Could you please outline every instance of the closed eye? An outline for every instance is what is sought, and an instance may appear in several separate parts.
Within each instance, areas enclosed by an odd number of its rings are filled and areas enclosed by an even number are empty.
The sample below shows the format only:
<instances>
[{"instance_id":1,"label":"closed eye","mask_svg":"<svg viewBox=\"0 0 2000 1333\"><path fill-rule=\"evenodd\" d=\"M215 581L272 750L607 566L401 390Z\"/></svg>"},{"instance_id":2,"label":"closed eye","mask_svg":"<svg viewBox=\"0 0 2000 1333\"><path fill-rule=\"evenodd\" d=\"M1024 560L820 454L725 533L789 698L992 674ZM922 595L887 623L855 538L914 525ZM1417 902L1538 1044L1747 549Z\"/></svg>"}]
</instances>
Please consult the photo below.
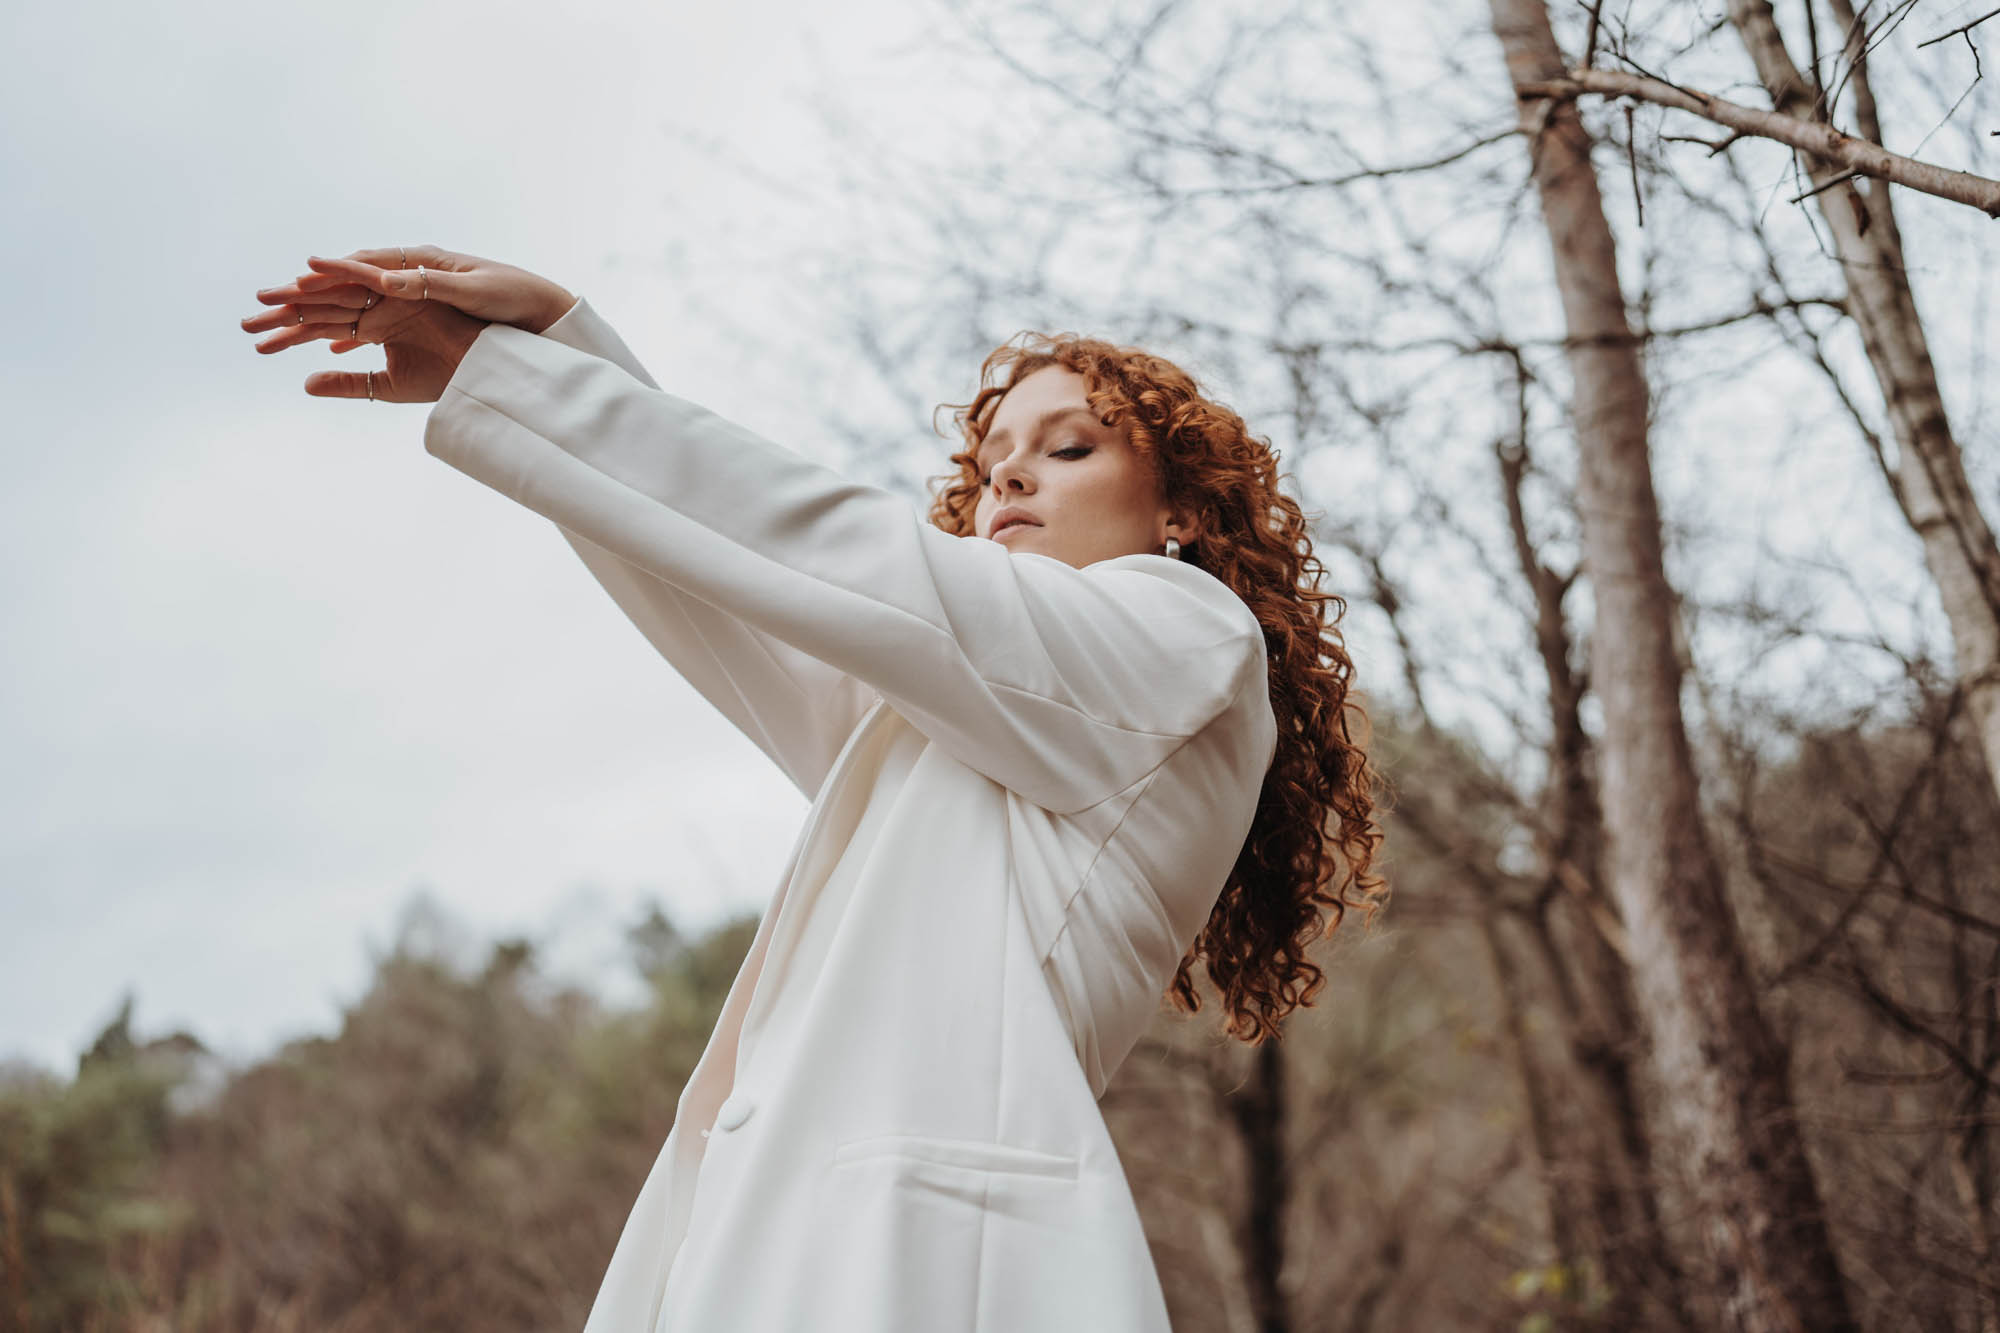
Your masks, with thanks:
<instances>
[{"instance_id":1,"label":"closed eye","mask_svg":"<svg viewBox=\"0 0 2000 1333\"><path fill-rule=\"evenodd\" d=\"M1072 454L1079 458L1086 456L1094 450L1094 446L1078 444L1060 449L1052 452L1051 457L1061 457ZM982 487L990 483L991 472L980 474L978 484Z\"/></svg>"}]
</instances>

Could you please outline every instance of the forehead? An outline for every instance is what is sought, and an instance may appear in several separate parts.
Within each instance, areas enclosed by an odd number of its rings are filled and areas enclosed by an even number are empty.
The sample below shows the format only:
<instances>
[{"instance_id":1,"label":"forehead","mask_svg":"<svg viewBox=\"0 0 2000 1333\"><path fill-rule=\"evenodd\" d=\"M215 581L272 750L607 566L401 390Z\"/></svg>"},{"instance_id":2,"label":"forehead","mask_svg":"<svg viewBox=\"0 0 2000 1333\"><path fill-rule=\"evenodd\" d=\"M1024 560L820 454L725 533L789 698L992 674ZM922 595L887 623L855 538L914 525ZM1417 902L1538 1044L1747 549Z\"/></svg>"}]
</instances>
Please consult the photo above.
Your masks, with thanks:
<instances>
[{"instance_id":1,"label":"forehead","mask_svg":"<svg viewBox=\"0 0 2000 1333\"><path fill-rule=\"evenodd\" d=\"M1102 425L1088 404L1088 380L1080 373L1056 365L1036 370L1008 390L994 410L984 441L997 444L1014 435L1031 435L1054 424Z\"/></svg>"}]
</instances>

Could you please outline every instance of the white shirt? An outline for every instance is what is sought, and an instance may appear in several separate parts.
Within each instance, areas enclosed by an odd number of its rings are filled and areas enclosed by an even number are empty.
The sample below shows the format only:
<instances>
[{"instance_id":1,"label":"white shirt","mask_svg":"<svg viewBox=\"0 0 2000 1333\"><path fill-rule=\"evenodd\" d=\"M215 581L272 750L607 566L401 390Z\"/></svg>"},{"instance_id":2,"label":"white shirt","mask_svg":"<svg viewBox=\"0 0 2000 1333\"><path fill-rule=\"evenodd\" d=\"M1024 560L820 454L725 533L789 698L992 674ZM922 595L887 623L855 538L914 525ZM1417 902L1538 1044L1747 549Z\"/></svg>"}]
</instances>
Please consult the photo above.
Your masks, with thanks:
<instances>
[{"instance_id":1,"label":"white shirt","mask_svg":"<svg viewBox=\"0 0 2000 1333\"><path fill-rule=\"evenodd\" d=\"M1146 1237L1096 1099L1161 1006L1180 959L1202 927L1247 835L1276 743L1261 626L1229 587L1190 564L1149 554L1084 567L935 529L907 500L848 480L662 390L582 299L542 336L499 324L483 329L427 420L425 446L434 455L558 524L593 574L658 651L776 761L814 805L600 1286L585 1333L828 1330L832 1333L1163 1333L1168 1319Z\"/></svg>"}]
</instances>

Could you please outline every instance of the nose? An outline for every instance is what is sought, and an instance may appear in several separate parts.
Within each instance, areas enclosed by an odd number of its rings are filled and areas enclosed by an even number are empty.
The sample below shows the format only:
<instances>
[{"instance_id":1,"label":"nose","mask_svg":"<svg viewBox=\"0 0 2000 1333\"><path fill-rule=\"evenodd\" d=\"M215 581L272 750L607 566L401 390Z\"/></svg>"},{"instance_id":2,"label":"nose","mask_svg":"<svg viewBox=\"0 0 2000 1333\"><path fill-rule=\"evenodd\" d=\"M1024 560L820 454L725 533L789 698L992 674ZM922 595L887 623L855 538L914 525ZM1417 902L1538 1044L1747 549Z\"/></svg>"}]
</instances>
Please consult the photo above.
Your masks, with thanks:
<instances>
[{"instance_id":1,"label":"nose","mask_svg":"<svg viewBox=\"0 0 2000 1333\"><path fill-rule=\"evenodd\" d=\"M1010 456L995 463L990 476L990 482L997 493L1003 493L1010 487L1015 490L1024 489L1023 480L1031 480L1022 465Z\"/></svg>"}]
</instances>

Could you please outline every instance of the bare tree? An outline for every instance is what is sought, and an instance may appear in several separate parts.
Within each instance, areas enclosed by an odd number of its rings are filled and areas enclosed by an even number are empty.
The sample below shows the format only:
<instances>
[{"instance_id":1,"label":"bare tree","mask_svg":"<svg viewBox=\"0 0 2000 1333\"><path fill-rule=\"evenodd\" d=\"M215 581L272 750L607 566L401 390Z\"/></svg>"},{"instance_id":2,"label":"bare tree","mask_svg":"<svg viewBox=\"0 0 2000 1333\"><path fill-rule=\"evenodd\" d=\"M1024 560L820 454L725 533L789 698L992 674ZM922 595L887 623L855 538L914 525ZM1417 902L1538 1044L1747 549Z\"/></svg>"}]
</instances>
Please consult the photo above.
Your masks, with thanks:
<instances>
[{"instance_id":1,"label":"bare tree","mask_svg":"<svg viewBox=\"0 0 2000 1333\"><path fill-rule=\"evenodd\" d=\"M1840 306L1856 323L1898 446L1893 460L1872 432L1864 432L1894 499L1919 538L1954 634L1957 673L1986 751L1989 780L2000 790L2000 549L1968 481L1913 293L1890 189L1894 185L1974 207L2000 218L2000 181L1911 159L1887 150L1869 69L1868 54L1913 6L1897 4L1871 26L1849 0L1827 0L1841 33L1832 86L1821 68L1813 0L1801 6L1813 45L1810 82L1793 58L1768 0L1730 0L1727 16L1772 104L1769 110L1744 106L1648 72L1618 31L1606 31L1608 55L1628 70L1595 68L1602 0L1593 5L1584 61L1520 86L1523 95L1561 100L1587 94L1647 101L1703 118L1732 131L1710 151L1725 151L1746 136L1769 139L1792 147L1812 184L1794 202L1810 200L1826 224L1847 290ZM1833 123L1840 94L1852 89L1854 131L1844 131ZM1969 35L1991 13L1923 43Z\"/></svg>"},{"instance_id":2,"label":"bare tree","mask_svg":"<svg viewBox=\"0 0 2000 1333\"><path fill-rule=\"evenodd\" d=\"M1651 1036L1651 1055L1688 1194L1714 1283L1731 1326L1747 1330L1856 1329L1826 1226L1818 1187L1795 1121L1784 1053L1764 1020L1701 815L1697 779L1680 712L1681 673L1674 646L1675 607L1665 574L1648 443L1648 391L1629 328L1615 250L1590 161L1590 139L1571 103L1532 91L1563 68L1543 0L1492 0L1492 17L1533 143L1534 174L1568 328L1584 542L1597 610L1592 652L1595 690L1604 703L1603 796L1611 884L1631 945L1628 958Z\"/></svg>"},{"instance_id":3,"label":"bare tree","mask_svg":"<svg viewBox=\"0 0 2000 1333\"><path fill-rule=\"evenodd\" d=\"M1024 168L971 153L944 165L894 167L892 145L859 146L846 160L882 174L847 189L872 201L922 197L888 264L856 273L856 247L840 250L843 327L908 403L1018 327L1090 327L1175 354L1238 388L1302 477L1312 463L1341 505L1315 536L1340 558L1386 664L1373 683L1402 686L1403 717L1387 730L1400 764L1434 751L1391 822L1391 841L1412 855L1390 919L1416 933L1445 984L1482 997L1479 1070L1411 1064L1441 1122L1476 1077L1506 1084L1509 1151L1440 1168L1430 1190L1481 1202L1449 1220L1430 1213L1394 1163L1422 1152L1379 1122L1335 1142L1384 1168L1380 1191L1313 1173L1313 1152L1326 1147L1326 1064L1349 1054L1290 1037L1294 1179L1287 1217L1269 1235L1280 1275L1331 1229L1355 1318L1396 1322L1479 1297L1414 1290L1441 1244L1468 1243L1517 1278L1602 1265L1617 1321L1702 1327L1713 1254L1753 1267L1766 1253L1735 1235L1679 1253L1668 1239L1687 1201L1665 1105L1677 1091L1643 1055L1653 999L1634 971L1655 938L1633 929L1605 832L1606 670L1568 622L1590 616L1598 642L1610 632L1596 558L1575 553L1594 493L1568 453L1576 422L1603 430L1575 380L1577 350L1603 340L1641 372L1637 420L1646 453L1663 437L1670 463L1700 440L1647 419L1725 389L1756 365L1758 327L1780 327L1803 352L1847 306L1841 293L1753 270L1710 241L1748 227L1714 207L1741 159L1806 132L1763 111L1682 180L1626 117L1622 146L1631 168L1638 271L1604 299L1622 318L1597 334L1548 334L1518 258L1535 235L1517 193L1512 140L1548 141L1497 89L1573 106L1588 79L1496 83L1470 43L1409 41L1411 27L1281 7L1230 18L1168 2L1084 16L1029 3L954 11L974 38L970 50L933 52L962 77L982 53L1017 82L1000 90ZM1754 661L1762 627L1782 620L1829 647L1869 651L1795 606L1798 581L1717 601L1714 570L1740 566L1751 535L1687 507L1655 526L1657 649L1680 678L1713 689L1718 642ZM1176 1205L1212 1221L1187 1251L1243 1287L1216 1317L1236 1328L1268 1287L1248 1253L1247 1162L1213 1159L1229 1188L1189 1184ZM1777 1117L1778 1176L1805 1163L1783 1043L1768 1031L1733 1052L1753 1105ZM1741 940L1695 936L1718 949L1729 1014L1757 1014L1757 976ZM1670 866L1708 882L1716 922L1758 897L1710 854L1708 867ZM1679 814L1700 833L1699 755L1681 734ZM1205 25L1198 54L1170 78L1172 38ZM1129 1090L1127 1136L1142 1136L1137 1111L1187 1100ZM1481 474L1451 471L1468 436L1490 445ZM1321 1315L1305 1286L1277 1282L1299 1322ZM1707 737L1713 752L1772 739L1753 729ZM1663 574L1676 546L1697 577L1671 588ZM1497 362L1512 382L1501 395L1472 384ZM1023 111L1037 97L1059 114L1030 130ZM1376 1107L1365 1093L1340 1105L1365 1126ZM880 430L870 421L839 429L859 446ZM1830 1041L1814 999L1807 1036ZM868 214L870 228L900 225L886 206ZM1633 34L1618 28L1611 49L1629 60ZM1472 1182L1511 1162L1490 1195ZM1774 473L1769 509L1782 513L1787 497ZM1688 220L1715 228L1699 241L1677 227ZM1740 103L1695 99L1722 117ZM1786 553L1796 574L1824 563ZM1209 1128L1239 1139L1220 1109Z\"/></svg>"},{"instance_id":4,"label":"bare tree","mask_svg":"<svg viewBox=\"0 0 2000 1333\"><path fill-rule=\"evenodd\" d=\"M1921 541L1954 635L1958 680L1978 729L1993 784L2000 791L2000 548L1974 497L1936 376L1925 331L1910 285L1889 182L1877 178L1863 193L1857 170L1801 145L1800 157L1814 188L1809 193L1827 226L1847 285L1846 308L1858 327L1896 438L1895 461L1875 452L1893 497ZM1777 112L1832 130L1833 105L1827 95L1813 93L1793 60L1766 0L1731 0L1729 15ZM1859 135L1837 137L1864 147L1880 146L1883 134L1867 66L1868 31L1847 0L1829 0L1844 30L1845 86L1852 87Z\"/></svg>"}]
</instances>

